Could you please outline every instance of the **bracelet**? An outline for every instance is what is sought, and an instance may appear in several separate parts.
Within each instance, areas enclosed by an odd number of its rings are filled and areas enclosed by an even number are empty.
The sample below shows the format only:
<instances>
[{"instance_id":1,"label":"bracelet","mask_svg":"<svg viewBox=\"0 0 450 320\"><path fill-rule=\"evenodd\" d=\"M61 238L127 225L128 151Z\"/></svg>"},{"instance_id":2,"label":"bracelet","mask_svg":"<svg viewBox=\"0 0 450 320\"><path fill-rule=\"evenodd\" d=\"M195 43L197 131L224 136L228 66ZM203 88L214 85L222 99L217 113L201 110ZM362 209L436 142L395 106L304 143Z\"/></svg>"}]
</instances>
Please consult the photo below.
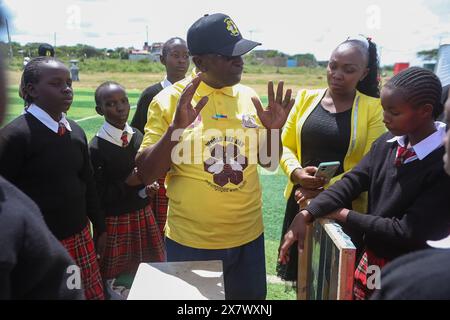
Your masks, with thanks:
<instances>
[{"instance_id":1,"label":"bracelet","mask_svg":"<svg viewBox=\"0 0 450 320\"><path fill-rule=\"evenodd\" d=\"M293 178L293 174L297 169L301 169L300 170L304 168L301 167L296 167L291 173L289 179L294 185L298 184L294 182L292 178Z\"/></svg>"}]
</instances>

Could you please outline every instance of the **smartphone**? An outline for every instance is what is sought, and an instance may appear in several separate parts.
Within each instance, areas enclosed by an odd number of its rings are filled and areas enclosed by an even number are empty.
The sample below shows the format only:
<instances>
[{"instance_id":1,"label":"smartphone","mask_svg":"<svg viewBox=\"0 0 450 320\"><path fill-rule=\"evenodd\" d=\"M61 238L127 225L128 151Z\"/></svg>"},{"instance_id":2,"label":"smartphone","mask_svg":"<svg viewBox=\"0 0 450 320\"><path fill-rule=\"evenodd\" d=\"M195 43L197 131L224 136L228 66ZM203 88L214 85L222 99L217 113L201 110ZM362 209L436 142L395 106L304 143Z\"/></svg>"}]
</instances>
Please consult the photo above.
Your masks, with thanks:
<instances>
[{"instance_id":1,"label":"smartphone","mask_svg":"<svg viewBox=\"0 0 450 320\"><path fill-rule=\"evenodd\" d=\"M340 166L340 162L339 161L336 161L332 162L323 162L319 164L317 172L315 173L315 177L322 177L328 180L331 180L335 175L337 171Z\"/></svg>"}]
</instances>

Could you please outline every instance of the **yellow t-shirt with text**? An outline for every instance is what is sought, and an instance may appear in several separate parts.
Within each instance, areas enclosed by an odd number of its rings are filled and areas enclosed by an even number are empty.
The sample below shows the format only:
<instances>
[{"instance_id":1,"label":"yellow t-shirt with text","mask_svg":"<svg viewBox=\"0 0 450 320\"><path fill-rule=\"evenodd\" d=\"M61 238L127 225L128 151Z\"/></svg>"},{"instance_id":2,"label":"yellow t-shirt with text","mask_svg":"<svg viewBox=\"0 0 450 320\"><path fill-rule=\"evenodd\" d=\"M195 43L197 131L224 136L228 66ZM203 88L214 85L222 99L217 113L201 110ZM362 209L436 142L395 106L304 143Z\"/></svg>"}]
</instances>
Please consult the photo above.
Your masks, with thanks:
<instances>
[{"instance_id":1,"label":"yellow t-shirt with text","mask_svg":"<svg viewBox=\"0 0 450 320\"><path fill-rule=\"evenodd\" d=\"M166 178L167 196L169 200L167 221L165 231L167 237L185 246L203 249L222 249L240 246L257 239L263 233L263 225L261 207L261 191L257 167L258 138L262 128L250 97L257 97L256 91L240 84L220 89L215 89L201 82L193 98L193 106L204 96L208 96L209 100L194 123L182 132L181 140L172 151L172 164ZM149 106L148 118L141 150L158 142L172 122L178 100L183 90L193 78L189 77L158 93Z\"/></svg>"}]
</instances>

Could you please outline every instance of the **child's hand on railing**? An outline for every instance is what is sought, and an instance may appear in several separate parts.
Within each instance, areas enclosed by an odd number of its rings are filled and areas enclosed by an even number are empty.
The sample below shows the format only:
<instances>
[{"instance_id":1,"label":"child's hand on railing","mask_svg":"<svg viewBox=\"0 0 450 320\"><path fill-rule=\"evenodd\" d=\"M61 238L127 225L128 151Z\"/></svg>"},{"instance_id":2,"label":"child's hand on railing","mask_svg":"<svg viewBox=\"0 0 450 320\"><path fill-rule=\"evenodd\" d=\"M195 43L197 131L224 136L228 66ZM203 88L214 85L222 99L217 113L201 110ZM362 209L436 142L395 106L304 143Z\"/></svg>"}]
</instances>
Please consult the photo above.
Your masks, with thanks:
<instances>
[{"instance_id":1,"label":"child's hand on railing","mask_svg":"<svg viewBox=\"0 0 450 320\"><path fill-rule=\"evenodd\" d=\"M306 234L306 226L314 220L312 216L307 210L302 210L297 214L284 237L284 240L280 248L279 261L281 264L285 264L289 262L289 250L292 245L295 241L298 241L298 250L301 251L304 249L304 245Z\"/></svg>"}]
</instances>

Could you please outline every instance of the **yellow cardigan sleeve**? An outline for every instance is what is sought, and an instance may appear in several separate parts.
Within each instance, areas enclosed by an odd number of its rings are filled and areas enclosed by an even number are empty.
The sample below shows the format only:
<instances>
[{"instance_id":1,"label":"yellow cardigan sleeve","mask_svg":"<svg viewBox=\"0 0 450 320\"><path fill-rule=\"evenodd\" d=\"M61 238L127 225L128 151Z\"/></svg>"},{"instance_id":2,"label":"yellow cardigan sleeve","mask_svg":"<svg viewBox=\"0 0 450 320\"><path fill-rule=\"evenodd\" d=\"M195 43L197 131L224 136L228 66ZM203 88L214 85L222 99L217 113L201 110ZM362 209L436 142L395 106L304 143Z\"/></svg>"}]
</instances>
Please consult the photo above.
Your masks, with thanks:
<instances>
[{"instance_id":1,"label":"yellow cardigan sleeve","mask_svg":"<svg viewBox=\"0 0 450 320\"><path fill-rule=\"evenodd\" d=\"M301 134L297 132L297 122L301 108L303 103L306 90L303 90L298 93L294 107L292 109L284 127L281 138L283 147L283 152L282 156L280 160L280 165L282 169L290 180L291 173L297 168L302 168L298 158L298 151L297 147L298 143L298 135Z\"/></svg>"}]
</instances>

